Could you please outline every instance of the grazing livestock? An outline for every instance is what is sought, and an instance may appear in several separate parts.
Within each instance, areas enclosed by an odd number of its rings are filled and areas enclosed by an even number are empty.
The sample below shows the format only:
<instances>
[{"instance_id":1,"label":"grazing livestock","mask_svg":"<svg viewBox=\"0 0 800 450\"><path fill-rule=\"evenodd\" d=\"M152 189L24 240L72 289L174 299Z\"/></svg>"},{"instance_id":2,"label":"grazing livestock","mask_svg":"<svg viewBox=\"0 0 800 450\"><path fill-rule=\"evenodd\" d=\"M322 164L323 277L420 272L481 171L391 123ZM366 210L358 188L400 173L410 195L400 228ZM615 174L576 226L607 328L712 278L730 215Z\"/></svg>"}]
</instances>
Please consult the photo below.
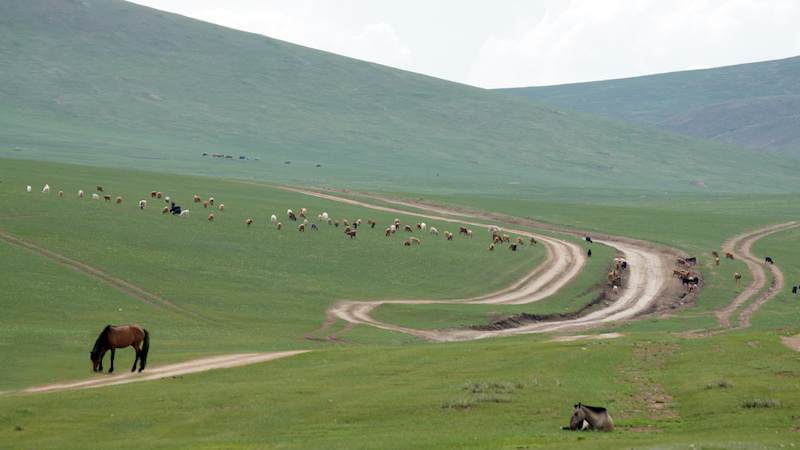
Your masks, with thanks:
<instances>
[{"instance_id":1,"label":"grazing livestock","mask_svg":"<svg viewBox=\"0 0 800 450\"><path fill-rule=\"evenodd\" d=\"M323 212L322 216L322 220L324 221L328 221L329 220L329 216L327 212Z\"/></svg>"},{"instance_id":2,"label":"grazing livestock","mask_svg":"<svg viewBox=\"0 0 800 450\"><path fill-rule=\"evenodd\" d=\"M161 199L162 197L162 192L157 192L157 196L156 194L157 199Z\"/></svg>"},{"instance_id":3,"label":"grazing livestock","mask_svg":"<svg viewBox=\"0 0 800 450\"><path fill-rule=\"evenodd\" d=\"M249 228L253 222L253 220L252 219L248 219L246 220L246 224Z\"/></svg>"},{"instance_id":4,"label":"grazing livestock","mask_svg":"<svg viewBox=\"0 0 800 450\"><path fill-rule=\"evenodd\" d=\"M773 264L774 264L772 259L770 258L772 257L766 257L765 260L765 265L766 263Z\"/></svg>"},{"instance_id":5,"label":"grazing livestock","mask_svg":"<svg viewBox=\"0 0 800 450\"><path fill-rule=\"evenodd\" d=\"M491 244L490 245L489 250L492 251L494 250L495 244L493 243Z\"/></svg>"},{"instance_id":6,"label":"grazing livestock","mask_svg":"<svg viewBox=\"0 0 800 450\"><path fill-rule=\"evenodd\" d=\"M408 225L404 225L404 231L411 232L413 231L411 227Z\"/></svg>"},{"instance_id":7,"label":"grazing livestock","mask_svg":"<svg viewBox=\"0 0 800 450\"><path fill-rule=\"evenodd\" d=\"M739 273L735 273L734 276L734 281L738 282L741 278L742 277Z\"/></svg>"},{"instance_id":8,"label":"grazing livestock","mask_svg":"<svg viewBox=\"0 0 800 450\"><path fill-rule=\"evenodd\" d=\"M502 235L502 242L510 242L510 236L506 234Z\"/></svg>"},{"instance_id":9,"label":"grazing livestock","mask_svg":"<svg viewBox=\"0 0 800 450\"><path fill-rule=\"evenodd\" d=\"M168 196L165 197L165 202L168 203L172 202L171 201L170 197Z\"/></svg>"},{"instance_id":10,"label":"grazing livestock","mask_svg":"<svg viewBox=\"0 0 800 450\"><path fill-rule=\"evenodd\" d=\"M517 244L513 243L511 245L510 243L509 249L513 251L516 251L517 249Z\"/></svg>"},{"instance_id":11,"label":"grazing livestock","mask_svg":"<svg viewBox=\"0 0 800 450\"><path fill-rule=\"evenodd\" d=\"M390 225L389 229L390 229L392 234L396 232L397 226L393 224L394 225Z\"/></svg>"},{"instance_id":12,"label":"grazing livestock","mask_svg":"<svg viewBox=\"0 0 800 450\"><path fill-rule=\"evenodd\" d=\"M97 185L96 189L98 190L96 191L102 192L104 191L102 186L101 185Z\"/></svg>"},{"instance_id":13,"label":"grazing livestock","mask_svg":"<svg viewBox=\"0 0 800 450\"><path fill-rule=\"evenodd\" d=\"M225 210L224 209L224 204L220 204L219 209L221 211Z\"/></svg>"},{"instance_id":14,"label":"grazing livestock","mask_svg":"<svg viewBox=\"0 0 800 450\"><path fill-rule=\"evenodd\" d=\"M282 226L281 222L278 222L277 225L277 229L280 230Z\"/></svg>"},{"instance_id":15,"label":"grazing livestock","mask_svg":"<svg viewBox=\"0 0 800 450\"><path fill-rule=\"evenodd\" d=\"M404 241L403 245L405 246L409 246L411 245L409 241Z\"/></svg>"},{"instance_id":16,"label":"grazing livestock","mask_svg":"<svg viewBox=\"0 0 800 450\"><path fill-rule=\"evenodd\" d=\"M97 339L90 354L90 358L93 363L93 370L103 372L102 360L106 352L110 349L111 353L109 374L114 371L114 364L115 352L117 348L124 348L129 346L133 346L135 353L135 359L131 372L135 372L137 362L139 362L139 373L145 369L147 357L149 349L149 333L143 328L137 325L110 326L106 326Z\"/></svg>"},{"instance_id":17,"label":"grazing livestock","mask_svg":"<svg viewBox=\"0 0 800 450\"><path fill-rule=\"evenodd\" d=\"M466 235L468 231L467 228L462 226L461 228L460 226L459 234L464 234Z\"/></svg>"},{"instance_id":18,"label":"grazing livestock","mask_svg":"<svg viewBox=\"0 0 800 450\"><path fill-rule=\"evenodd\" d=\"M438 231L437 228L433 227L431 227L429 231L431 233L429 234L438 235Z\"/></svg>"},{"instance_id":19,"label":"grazing livestock","mask_svg":"<svg viewBox=\"0 0 800 450\"><path fill-rule=\"evenodd\" d=\"M502 242L502 238L501 237L497 235L493 235L493 243L498 243Z\"/></svg>"},{"instance_id":20,"label":"grazing livestock","mask_svg":"<svg viewBox=\"0 0 800 450\"><path fill-rule=\"evenodd\" d=\"M446 238L448 241L452 241L454 235L448 231L446 231L445 234Z\"/></svg>"},{"instance_id":21,"label":"grazing livestock","mask_svg":"<svg viewBox=\"0 0 800 450\"><path fill-rule=\"evenodd\" d=\"M796 294L797 292L798 287L797 286L793 286L792 291L793 294Z\"/></svg>"},{"instance_id":22,"label":"grazing livestock","mask_svg":"<svg viewBox=\"0 0 800 450\"><path fill-rule=\"evenodd\" d=\"M270 217L271 222L275 223L277 222L277 218L275 214L271 215L271 219Z\"/></svg>"},{"instance_id":23,"label":"grazing livestock","mask_svg":"<svg viewBox=\"0 0 800 450\"><path fill-rule=\"evenodd\" d=\"M351 230L351 231L347 233L350 237L352 239L356 237L356 230Z\"/></svg>"},{"instance_id":24,"label":"grazing livestock","mask_svg":"<svg viewBox=\"0 0 800 450\"><path fill-rule=\"evenodd\" d=\"M116 200L116 204L120 204L122 200L122 198L121 197L117 197Z\"/></svg>"},{"instance_id":25,"label":"grazing livestock","mask_svg":"<svg viewBox=\"0 0 800 450\"><path fill-rule=\"evenodd\" d=\"M32 192L32 188L29 184L27 187L27 192L30 193Z\"/></svg>"},{"instance_id":26,"label":"grazing livestock","mask_svg":"<svg viewBox=\"0 0 800 450\"><path fill-rule=\"evenodd\" d=\"M727 259L735 260L734 259L734 255L730 252L726 252L725 257Z\"/></svg>"},{"instance_id":27,"label":"grazing livestock","mask_svg":"<svg viewBox=\"0 0 800 450\"><path fill-rule=\"evenodd\" d=\"M592 253L591 249L588 249L587 254L588 257L591 257Z\"/></svg>"},{"instance_id":28,"label":"grazing livestock","mask_svg":"<svg viewBox=\"0 0 800 450\"><path fill-rule=\"evenodd\" d=\"M687 264L686 260L679 258L677 258L676 263L676 264L684 266Z\"/></svg>"},{"instance_id":29,"label":"grazing livestock","mask_svg":"<svg viewBox=\"0 0 800 450\"><path fill-rule=\"evenodd\" d=\"M337 220L335 221L334 222L334 226L338 228L339 224L339 221Z\"/></svg>"},{"instance_id":30,"label":"grazing livestock","mask_svg":"<svg viewBox=\"0 0 800 450\"><path fill-rule=\"evenodd\" d=\"M210 205L212 205L213 207L214 202L214 198L212 197L210 197L208 201Z\"/></svg>"},{"instance_id":31,"label":"grazing livestock","mask_svg":"<svg viewBox=\"0 0 800 450\"><path fill-rule=\"evenodd\" d=\"M332 221L329 217L327 220L327 224L330 225L332 225Z\"/></svg>"},{"instance_id":32,"label":"grazing livestock","mask_svg":"<svg viewBox=\"0 0 800 450\"><path fill-rule=\"evenodd\" d=\"M298 227L298 231L300 232L304 232L305 230L305 224L303 224L301 223Z\"/></svg>"},{"instance_id":33,"label":"grazing livestock","mask_svg":"<svg viewBox=\"0 0 800 450\"><path fill-rule=\"evenodd\" d=\"M78 193L79 198L82 198L84 194L84 191L83 190L79 190Z\"/></svg>"},{"instance_id":34,"label":"grazing livestock","mask_svg":"<svg viewBox=\"0 0 800 450\"><path fill-rule=\"evenodd\" d=\"M373 227L373 230L376 225L376 222L375 221L370 219L371 220L371 224L370 225L372 229Z\"/></svg>"},{"instance_id":35,"label":"grazing livestock","mask_svg":"<svg viewBox=\"0 0 800 450\"><path fill-rule=\"evenodd\" d=\"M343 226L348 227L349 225L349 221L348 223L347 219L343 219L342 224Z\"/></svg>"},{"instance_id":36,"label":"grazing livestock","mask_svg":"<svg viewBox=\"0 0 800 450\"><path fill-rule=\"evenodd\" d=\"M200 197L195 195L194 197L193 195L193 202L196 203L197 203L201 202L201 198Z\"/></svg>"},{"instance_id":37,"label":"grazing livestock","mask_svg":"<svg viewBox=\"0 0 800 450\"><path fill-rule=\"evenodd\" d=\"M387 228L385 232L385 236L390 236L391 232L391 228Z\"/></svg>"},{"instance_id":38,"label":"grazing livestock","mask_svg":"<svg viewBox=\"0 0 800 450\"><path fill-rule=\"evenodd\" d=\"M296 221L297 219L296 215L290 210L289 211L288 216L290 220Z\"/></svg>"},{"instance_id":39,"label":"grazing livestock","mask_svg":"<svg viewBox=\"0 0 800 450\"><path fill-rule=\"evenodd\" d=\"M162 214L167 214L165 213L169 212L169 207L165 206L162 211Z\"/></svg>"},{"instance_id":40,"label":"grazing livestock","mask_svg":"<svg viewBox=\"0 0 800 450\"><path fill-rule=\"evenodd\" d=\"M519 245L523 245L524 243L523 239L521 238L523 237L518 237L517 240L517 244Z\"/></svg>"},{"instance_id":41,"label":"grazing livestock","mask_svg":"<svg viewBox=\"0 0 800 450\"><path fill-rule=\"evenodd\" d=\"M420 240L419 239L415 237L411 237L410 240L411 243L414 244L420 244Z\"/></svg>"},{"instance_id":42,"label":"grazing livestock","mask_svg":"<svg viewBox=\"0 0 800 450\"><path fill-rule=\"evenodd\" d=\"M155 198L157 196L157 192L155 191L151 191L151 198Z\"/></svg>"},{"instance_id":43,"label":"grazing livestock","mask_svg":"<svg viewBox=\"0 0 800 450\"><path fill-rule=\"evenodd\" d=\"M146 208L146 204L147 204L146 200L140 200L139 205L140 209L144 210Z\"/></svg>"},{"instance_id":44,"label":"grazing livestock","mask_svg":"<svg viewBox=\"0 0 800 450\"><path fill-rule=\"evenodd\" d=\"M203 202L203 207L206 208L208 207L208 202L206 201Z\"/></svg>"},{"instance_id":45,"label":"grazing livestock","mask_svg":"<svg viewBox=\"0 0 800 450\"><path fill-rule=\"evenodd\" d=\"M473 235L473 234L472 230L467 230L467 231L466 235L471 238Z\"/></svg>"},{"instance_id":46,"label":"grazing livestock","mask_svg":"<svg viewBox=\"0 0 800 450\"><path fill-rule=\"evenodd\" d=\"M311 229L313 230L317 230L318 232L318 228L316 224L312 223L311 225Z\"/></svg>"},{"instance_id":47,"label":"grazing livestock","mask_svg":"<svg viewBox=\"0 0 800 450\"><path fill-rule=\"evenodd\" d=\"M420 228L422 232L426 232L427 227L426 223L422 222L424 223L421 223Z\"/></svg>"},{"instance_id":48,"label":"grazing livestock","mask_svg":"<svg viewBox=\"0 0 800 450\"><path fill-rule=\"evenodd\" d=\"M344 234L348 234L351 230L351 226L350 228L349 226L344 229Z\"/></svg>"},{"instance_id":49,"label":"grazing livestock","mask_svg":"<svg viewBox=\"0 0 800 450\"><path fill-rule=\"evenodd\" d=\"M711 254L713 255L711 256L717 257L719 256L718 252L716 250L712 250Z\"/></svg>"},{"instance_id":50,"label":"grazing livestock","mask_svg":"<svg viewBox=\"0 0 800 450\"><path fill-rule=\"evenodd\" d=\"M691 258L686 258L686 263L691 264L696 264L697 262L697 258L695 257L689 257Z\"/></svg>"},{"instance_id":51,"label":"grazing livestock","mask_svg":"<svg viewBox=\"0 0 800 450\"><path fill-rule=\"evenodd\" d=\"M179 217L189 217L189 210L184 210L180 212Z\"/></svg>"},{"instance_id":52,"label":"grazing livestock","mask_svg":"<svg viewBox=\"0 0 800 450\"><path fill-rule=\"evenodd\" d=\"M63 191L59 191L59 197L62 197L63 195Z\"/></svg>"},{"instance_id":53,"label":"grazing livestock","mask_svg":"<svg viewBox=\"0 0 800 450\"><path fill-rule=\"evenodd\" d=\"M49 194L50 192L50 188L49 184L46 184L42 191L43 194Z\"/></svg>"},{"instance_id":54,"label":"grazing livestock","mask_svg":"<svg viewBox=\"0 0 800 450\"><path fill-rule=\"evenodd\" d=\"M169 211L174 215L177 215L181 213L181 207L177 205L176 206L174 202L171 202L171 207Z\"/></svg>"},{"instance_id":55,"label":"grazing livestock","mask_svg":"<svg viewBox=\"0 0 800 450\"><path fill-rule=\"evenodd\" d=\"M109 202L111 201L111 196L109 195L104 195L104 199Z\"/></svg>"},{"instance_id":56,"label":"grazing livestock","mask_svg":"<svg viewBox=\"0 0 800 450\"><path fill-rule=\"evenodd\" d=\"M715 260L716 265L719 266L720 264L720 258L717 257Z\"/></svg>"},{"instance_id":57,"label":"grazing livestock","mask_svg":"<svg viewBox=\"0 0 800 450\"><path fill-rule=\"evenodd\" d=\"M300 212L299 213L300 217L306 218L307 214L307 212L306 208L301 208Z\"/></svg>"},{"instance_id":58,"label":"grazing livestock","mask_svg":"<svg viewBox=\"0 0 800 450\"><path fill-rule=\"evenodd\" d=\"M492 234L496 234L500 232L500 228L494 225L490 225L488 228L488 232Z\"/></svg>"},{"instance_id":59,"label":"grazing livestock","mask_svg":"<svg viewBox=\"0 0 800 450\"><path fill-rule=\"evenodd\" d=\"M586 242L591 243L593 243L592 239L588 236L585 237Z\"/></svg>"},{"instance_id":60,"label":"grazing livestock","mask_svg":"<svg viewBox=\"0 0 800 450\"><path fill-rule=\"evenodd\" d=\"M208 216L208 220L213 222L214 218L214 214L213 213Z\"/></svg>"},{"instance_id":61,"label":"grazing livestock","mask_svg":"<svg viewBox=\"0 0 800 450\"><path fill-rule=\"evenodd\" d=\"M535 244L537 243L536 239L532 236L530 238L530 242L531 244Z\"/></svg>"},{"instance_id":62,"label":"grazing livestock","mask_svg":"<svg viewBox=\"0 0 800 450\"><path fill-rule=\"evenodd\" d=\"M612 290L614 294L618 294L618 286L616 285L614 285L612 289Z\"/></svg>"}]
</instances>

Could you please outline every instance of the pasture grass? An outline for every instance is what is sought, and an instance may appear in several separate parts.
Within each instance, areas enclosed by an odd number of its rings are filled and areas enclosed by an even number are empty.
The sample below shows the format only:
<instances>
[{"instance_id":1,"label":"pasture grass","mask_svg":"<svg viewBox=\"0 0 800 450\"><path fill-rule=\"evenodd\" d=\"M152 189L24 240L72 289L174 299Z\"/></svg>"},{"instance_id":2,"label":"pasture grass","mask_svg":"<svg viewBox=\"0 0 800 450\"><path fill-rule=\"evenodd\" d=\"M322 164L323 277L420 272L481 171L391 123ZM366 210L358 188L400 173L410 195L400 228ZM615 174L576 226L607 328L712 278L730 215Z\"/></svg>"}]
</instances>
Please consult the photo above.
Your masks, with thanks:
<instances>
[{"instance_id":1,"label":"pasture grass","mask_svg":"<svg viewBox=\"0 0 800 450\"><path fill-rule=\"evenodd\" d=\"M118 277L175 304L156 307L63 263L66 259L0 240L3 320L0 324L0 391L106 376L91 373L87 353L104 324L137 322L153 334L148 367L226 353L307 349L315 351L270 362L127 385L35 395L0 395L0 442L7 446L76 448L98 443L116 447L271 447L315 448L504 447L596 448L780 446L795 442L796 419L790 414L800 403L795 354L779 338L799 334L790 279L800 279L790 253L800 237L796 228L766 237L755 244L753 253L770 255L785 272L789 286L759 310L750 328L707 337L682 338L684 330L716 328L716 319L706 312L730 301L741 286L732 281L733 270L745 274L738 260L716 267L704 256L731 236L726 233L763 226L763 217L786 220L767 205L760 218L756 199L724 221L745 224L713 231L709 222L687 235L685 251L696 249L705 285L696 302L671 317L608 325L597 331L623 331L623 338L552 343L552 335L532 335L435 345L401 333L360 325L339 336L353 343L324 343L300 338L323 324L325 310L338 299L455 298L477 295L504 287L508 279L492 280L536 262L534 251L518 261L461 238L449 243L426 235L421 246L402 247L402 236L383 237L383 230L365 230L353 241L331 226L300 234L294 226L277 232L268 216L306 207L315 216L323 210L338 218L372 218L385 225L399 214L367 210L271 188L213 179L11 160L4 160L0 192L0 231L103 271L106 281ZM611 434L564 432L574 402L608 407L617 429ZM399 322L436 327L444 315L467 314L467 321L485 320L489 312L467 305L437 312L437 306L378 311ZM686 226L685 217L660 205L642 205L640 223L657 242L670 243ZM614 253L594 244L602 256L549 307L563 309L604 279L604 266ZM188 220L161 214L148 195L154 188L174 197L192 211ZM471 203L470 198L441 198L442 203L509 213L524 202ZM227 207L211 224L191 201L192 195L213 196ZM97 183L124 199L121 205L76 198L79 187L89 194ZM553 224L566 221L567 207L532 202L542 221ZM619 209L597 207L592 213L611 235ZM124 349L117 354L118 371L132 364L132 351ZM760 399L773 407L743 408L742 399ZM55 191L48 196L39 193L45 182ZM725 204L707 213L725 216ZM138 199L147 198L147 210L138 210ZM425 221L444 231L450 224ZM341 320L325 333L344 329ZM403 222L417 222L413 216L400 215ZM727 387L705 388L722 380Z\"/></svg>"}]
</instances>

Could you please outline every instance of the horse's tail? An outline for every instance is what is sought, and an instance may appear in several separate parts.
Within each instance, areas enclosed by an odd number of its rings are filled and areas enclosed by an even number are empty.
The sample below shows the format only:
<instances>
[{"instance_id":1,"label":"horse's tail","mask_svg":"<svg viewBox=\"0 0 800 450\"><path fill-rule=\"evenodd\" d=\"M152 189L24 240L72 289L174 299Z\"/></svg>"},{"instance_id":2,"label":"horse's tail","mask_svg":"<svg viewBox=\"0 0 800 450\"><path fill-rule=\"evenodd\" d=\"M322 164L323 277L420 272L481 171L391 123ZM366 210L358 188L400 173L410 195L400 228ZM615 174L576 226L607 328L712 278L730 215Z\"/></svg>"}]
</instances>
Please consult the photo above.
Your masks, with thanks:
<instances>
[{"instance_id":1,"label":"horse's tail","mask_svg":"<svg viewBox=\"0 0 800 450\"><path fill-rule=\"evenodd\" d=\"M148 331L144 328L144 337L142 346L141 351L141 356L140 371L145 369L146 363L149 348L149 335Z\"/></svg>"}]
</instances>

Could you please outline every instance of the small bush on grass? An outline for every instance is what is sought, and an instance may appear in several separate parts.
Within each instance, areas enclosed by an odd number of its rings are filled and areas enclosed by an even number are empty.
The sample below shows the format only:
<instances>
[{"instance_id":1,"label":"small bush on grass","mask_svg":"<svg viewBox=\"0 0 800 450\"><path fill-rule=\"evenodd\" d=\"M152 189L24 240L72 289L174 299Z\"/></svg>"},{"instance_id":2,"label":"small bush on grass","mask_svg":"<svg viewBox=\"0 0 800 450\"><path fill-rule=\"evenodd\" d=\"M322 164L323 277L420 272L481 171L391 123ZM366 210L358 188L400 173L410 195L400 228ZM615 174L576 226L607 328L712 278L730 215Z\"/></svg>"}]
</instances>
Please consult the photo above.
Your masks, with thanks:
<instances>
[{"instance_id":1,"label":"small bush on grass","mask_svg":"<svg viewBox=\"0 0 800 450\"><path fill-rule=\"evenodd\" d=\"M716 380L716 381L708 383L704 383L703 388L704 389L709 390L707 389L720 388L731 388L734 386L733 382L732 382L728 380Z\"/></svg>"},{"instance_id":2,"label":"small bush on grass","mask_svg":"<svg viewBox=\"0 0 800 450\"><path fill-rule=\"evenodd\" d=\"M780 400L776 399L764 399L752 398L744 397L739 403L742 408L764 408L781 407Z\"/></svg>"}]
</instances>

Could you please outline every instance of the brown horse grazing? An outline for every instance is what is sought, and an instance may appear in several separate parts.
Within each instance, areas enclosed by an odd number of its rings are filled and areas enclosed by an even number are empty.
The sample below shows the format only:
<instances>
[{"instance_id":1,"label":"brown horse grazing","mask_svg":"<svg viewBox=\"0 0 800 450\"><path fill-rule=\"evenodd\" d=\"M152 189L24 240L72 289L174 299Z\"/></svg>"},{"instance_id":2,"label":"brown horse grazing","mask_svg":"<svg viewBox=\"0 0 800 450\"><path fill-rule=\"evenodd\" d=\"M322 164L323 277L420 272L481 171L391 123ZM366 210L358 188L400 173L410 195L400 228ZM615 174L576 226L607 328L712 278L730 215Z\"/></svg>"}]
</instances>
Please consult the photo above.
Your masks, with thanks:
<instances>
[{"instance_id":1,"label":"brown horse grazing","mask_svg":"<svg viewBox=\"0 0 800 450\"><path fill-rule=\"evenodd\" d=\"M607 412L606 408L589 406L578 403L574 408L569 428L571 430L588 430L613 431L614 428L613 421Z\"/></svg>"},{"instance_id":2,"label":"brown horse grazing","mask_svg":"<svg viewBox=\"0 0 800 450\"><path fill-rule=\"evenodd\" d=\"M114 372L114 364L115 350L118 348L124 348L132 345L135 348L136 356L131 372L135 372L137 361L140 361L139 372L144 370L149 349L149 333L144 329L137 325L132 324L128 325L114 326L107 325L101 333L95 343L93 349L90 353L90 358L93 363L93 370L101 373L103 369L102 360L107 351L111 350L110 362L111 366L108 373Z\"/></svg>"}]
</instances>

